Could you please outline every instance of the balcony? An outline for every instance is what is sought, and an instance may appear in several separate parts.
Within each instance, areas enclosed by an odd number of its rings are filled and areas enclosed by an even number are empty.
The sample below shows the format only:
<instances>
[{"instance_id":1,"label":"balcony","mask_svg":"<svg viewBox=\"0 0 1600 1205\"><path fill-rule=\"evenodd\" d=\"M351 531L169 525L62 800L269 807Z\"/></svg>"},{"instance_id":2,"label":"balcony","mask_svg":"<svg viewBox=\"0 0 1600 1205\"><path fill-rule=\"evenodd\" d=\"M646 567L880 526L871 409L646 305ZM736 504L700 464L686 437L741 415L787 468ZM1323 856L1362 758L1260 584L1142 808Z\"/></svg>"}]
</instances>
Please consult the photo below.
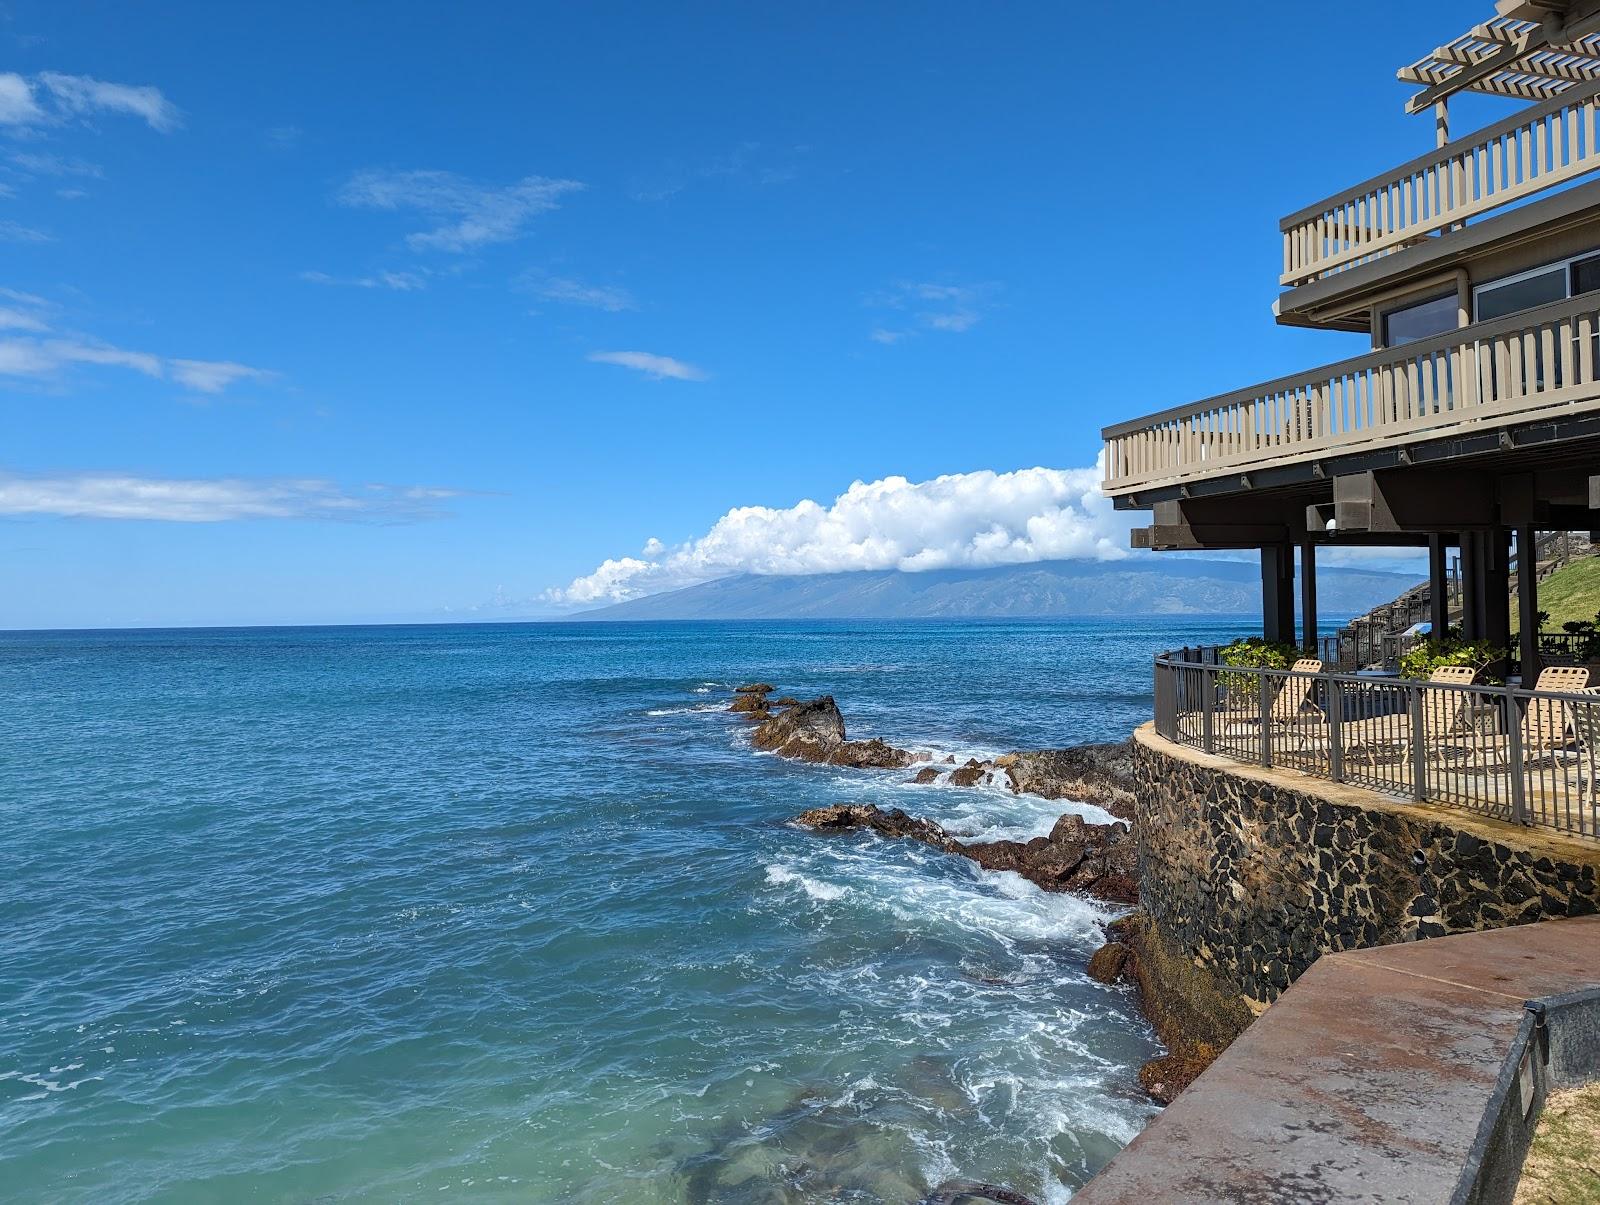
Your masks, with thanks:
<instances>
[{"instance_id":1,"label":"balcony","mask_svg":"<svg viewBox=\"0 0 1600 1205\"><path fill-rule=\"evenodd\" d=\"M1279 283L1289 287L1303 285L1439 235L1472 219L1564 184L1600 168L1596 110L1600 105L1600 83L1586 82L1460 140L1455 141L1283 219L1284 269Z\"/></svg>"},{"instance_id":2,"label":"balcony","mask_svg":"<svg viewBox=\"0 0 1600 1205\"><path fill-rule=\"evenodd\" d=\"M1263 468L1312 463L1330 456L1403 446L1424 439L1468 434L1529 421L1600 411L1600 381L1597 376L1600 293L1590 293L1416 342L1383 350L1104 428L1104 491L1115 499L1156 487L1181 487L1201 480L1246 474Z\"/></svg>"}]
</instances>

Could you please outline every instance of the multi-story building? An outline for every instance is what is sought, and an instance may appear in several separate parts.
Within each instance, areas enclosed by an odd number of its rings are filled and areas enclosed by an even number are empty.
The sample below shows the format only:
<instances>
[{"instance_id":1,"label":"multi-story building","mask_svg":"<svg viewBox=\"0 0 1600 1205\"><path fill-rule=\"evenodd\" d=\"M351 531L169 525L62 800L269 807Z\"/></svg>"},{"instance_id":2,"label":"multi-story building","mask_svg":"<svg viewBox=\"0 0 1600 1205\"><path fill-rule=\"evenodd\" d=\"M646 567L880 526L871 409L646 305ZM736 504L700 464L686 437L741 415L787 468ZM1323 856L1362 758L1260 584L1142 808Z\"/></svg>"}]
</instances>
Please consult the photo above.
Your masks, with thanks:
<instances>
[{"instance_id":1,"label":"multi-story building","mask_svg":"<svg viewBox=\"0 0 1600 1205\"><path fill-rule=\"evenodd\" d=\"M1134 533L1134 546L1158 549L1260 549L1266 636L1294 639L1295 551L1299 551L1307 639L1316 637L1315 550L1359 544L1426 545L1431 553L1435 626L1443 628L1445 558L1458 546L1464 585L1464 634L1507 645L1513 630L1507 591L1512 538L1529 547L1538 531L1600 528L1600 128L1600 0L1497 0L1495 16L1398 73L1418 89L1405 108L1430 121L1436 147L1282 219L1283 290L1273 309L1281 324L1370 333L1371 352L1105 428L1105 489L1119 508L1153 511L1153 524ZM1467 134L1451 131L1449 102L1464 91L1503 97L1517 106L1504 120ZM1537 655L1532 574L1521 574L1519 631L1525 668Z\"/></svg>"}]
</instances>

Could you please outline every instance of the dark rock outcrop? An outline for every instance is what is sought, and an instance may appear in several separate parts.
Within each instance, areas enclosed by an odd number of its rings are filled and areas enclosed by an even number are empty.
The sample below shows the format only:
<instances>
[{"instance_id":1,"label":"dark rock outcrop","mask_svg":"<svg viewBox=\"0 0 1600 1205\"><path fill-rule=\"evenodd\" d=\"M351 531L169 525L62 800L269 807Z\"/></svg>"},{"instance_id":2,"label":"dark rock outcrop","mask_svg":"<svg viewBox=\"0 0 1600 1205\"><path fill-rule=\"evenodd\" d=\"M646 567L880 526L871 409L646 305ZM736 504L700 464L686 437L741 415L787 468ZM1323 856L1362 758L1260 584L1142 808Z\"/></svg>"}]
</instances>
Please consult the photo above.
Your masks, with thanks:
<instances>
[{"instance_id":1,"label":"dark rock outcrop","mask_svg":"<svg viewBox=\"0 0 1600 1205\"><path fill-rule=\"evenodd\" d=\"M775 689L772 685L764 683L754 683L737 686L735 689L735 694L766 694L771 692Z\"/></svg>"},{"instance_id":2,"label":"dark rock outcrop","mask_svg":"<svg viewBox=\"0 0 1600 1205\"><path fill-rule=\"evenodd\" d=\"M1049 836L1026 841L961 842L934 822L911 816L898 808L886 811L873 805L836 805L803 812L795 822L823 833L865 828L886 837L915 839L945 851L967 857L988 869L1013 871L1046 890L1056 892L1079 891L1116 902L1133 902L1135 845L1124 824L1094 825L1075 815L1062 816Z\"/></svg>"},{"instance_id":3,"label":"dark rock outcrop","mask_svg":"<svg viewBox=\"0 0 1600 1205\"><path fill-rule=\"evenodd\" d=\"M754 720L763 718L768 714L769 708L765 695L761 693L742 693L735 696L728 708L730 712L750 715Z\"/></svg>"},{"instance_id":4,"label":"dark rock outcrop","mask_svg":"<svg viewBox=\"0 0 1600 1205\"><path fill-rule=\"evenodd\" d=\"M1083 745L1064 749L1013 752L988 760L969 759L944 780L951 786L970 787L989 781L993 775L1003 774L1014 793L1027 793L1050 799L1065 799L1096 804L1120 819L1132 821L1135 800L1133 760L1129 743Z\"/></svg>"},{"instance_id":5,"label":"dark rock outcrop","mask_svg":"<svg viewBox=\"0 0 1600 1205\"><path fill-rule=\"evenodd\" d=\"M937 782L941 773L937 768L930 766L919 770L912 780L916 785L927 785Z\"/></svg>"},{"instance_id":6,"label":"dark rock outcrop","mask_svg":"<svg viewBox=\"0 0 1600 1205\"><path fill-rule=\"evenodd\" d=\"M843 718L832 696L824 697L796 704L779 713L764 715L751 737L753 746L788 758L824 764L873 769L905 768L915 760L912 754L876 738L848 741Z\"/></svg>"}]
</instances>

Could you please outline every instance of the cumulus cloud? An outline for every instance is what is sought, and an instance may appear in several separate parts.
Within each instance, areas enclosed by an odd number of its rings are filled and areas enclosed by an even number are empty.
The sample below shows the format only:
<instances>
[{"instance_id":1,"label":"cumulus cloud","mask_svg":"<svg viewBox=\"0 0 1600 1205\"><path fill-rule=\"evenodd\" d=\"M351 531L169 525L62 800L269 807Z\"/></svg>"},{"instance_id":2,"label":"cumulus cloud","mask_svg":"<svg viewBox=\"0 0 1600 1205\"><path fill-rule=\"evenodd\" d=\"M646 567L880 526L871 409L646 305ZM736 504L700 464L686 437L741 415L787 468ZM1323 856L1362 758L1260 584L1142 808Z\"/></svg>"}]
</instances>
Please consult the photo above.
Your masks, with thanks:
<instances>
[{"instance_id":1,"label":"cumulus cloud","mask_svg":"<svg viewBox=\"0 0 1600 1205\"><path fill-rule=\"evenodd\" d=\"M634 299L627 290L616 286L595 285L572 279L531 272L524 275L518 283L523 288L546 300L614 312L628 311L637 308Z\"/></svg>"},{"instance_id":2,"label":"cumulus cloud","mask_svg":"<svg viewBox=\"0 0 1600 1205\"><path fill-rule=\"evenodd\" d=\"M357 173L339 189L335 200L348 207L391 211L412 210L440 224L430 229L409 234L405 240L413 250L468 251L484 245L517 239L534 217L558 207L561 197L585 187L577 181L530 176L508 186L487 185L444 171L367 171Z\"/></svg>"},{"instance_id":3,"label":"cumulus cloud","mask_svg":"<svg viewBox=\"0 0 1600 1205\"><path fill-rule=\"evenodd\" d=\"M248 519L303 519L372 522L411 522L440 516L439 503L459 492L435 487L372 485L349 488L325 480L293 478L156 478L108 473L86 473L52 476L27 476L0 472L0 515L146 520L201 523Z\"/></svg>"},{"instance_id":4,"label":"cumulus cloud","mask_svg":"<svg viewBox=\"0 0 1600 1205\"><path fill-rule=\"evenodd\" d=\"M653 539L640 555L608 559L590 573L543 595L546 602L574 607L604 604L736 574L799 575L857 570L973 568L1058 559L1119 559L1125 557L1130 520L1118 515L1100 491L1101 472L1096 468L1054 469L1038 467L1001 473L988 471L948 475L917 483L896 476L869 483L856 482L826 505L807 499L787 508L739 507L726 512L705 534L670 548Z\"/></svg>"},{"instance_id":5,"label":"cumulus cloud","mask_svg":"<svg viewBox=\"0 0 1600 1205\"><path fill-rule=\"evenodd\" d=\"M697 366L671 357L636 351L604 351L592 353L587 357L589 361L628 368L645 374L655 379L671 379L687 381L702 381L708 379L708 374Z\"/></svg>"},{"instance_id":6,"label":"cumulus cloud","mask_svg":"<svg viewBox=\"0 0 1600 1205\"><path fill-rule=\"evenodd\" d=\"M181 113L158 89L152 86L123 84L56 72L46 72L27 78L16 73L0 73L0 124L15 127L35 127L91 117L100 112L122 113L140 118L156 131L169 132L181 125Z\"/></svg>"}]
</instances>

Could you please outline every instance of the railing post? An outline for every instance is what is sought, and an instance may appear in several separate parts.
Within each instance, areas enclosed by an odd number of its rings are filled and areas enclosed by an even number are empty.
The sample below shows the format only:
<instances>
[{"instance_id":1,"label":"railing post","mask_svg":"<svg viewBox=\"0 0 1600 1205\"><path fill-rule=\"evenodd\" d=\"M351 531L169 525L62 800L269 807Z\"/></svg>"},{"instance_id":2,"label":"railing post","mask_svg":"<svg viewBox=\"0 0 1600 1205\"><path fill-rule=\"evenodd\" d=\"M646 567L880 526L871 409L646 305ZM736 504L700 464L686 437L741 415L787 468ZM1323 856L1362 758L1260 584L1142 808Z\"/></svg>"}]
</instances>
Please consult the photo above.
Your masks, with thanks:
<instances>
[{"instance_id":1,"label":"railing post","mask_svg":"<svg viewBox=\"0 0 1600 1205\"><path fill-rule=\"evenodd\" d=\"M1272 704L1271 679L1265 672L1257 671L1259 684L1258 699L1260 714L1259 730L1260 736L1260 764L1268 769L1272 766L1272 746L1270 720Z\"/></svg>"},{"instance_id":2,"label":"railing post","mask_svg":"<svg viewBox=\"0 0 1600 1205\"><path fill-rule=\"evenodd\" d=\"M1508 685L1504 691L1504 721L1506 725L1508 757L1511 775L1511 798L1513 818L1516 822L1526 824L1530 822L1526 797L1524 754L1522 743L1521 718L1513 689Z\"/></svg>"},{"instance_id":3,"label":"railing post","mask_svg":"<svg viewBox=\"0 0 1600 1205\"><path fill-rule=\"evenodd\" d=\"M1419 802L1425 801L1427 797L1427 751L1425 745L1425 727L1423 710L1425 687L1419 681L1410 685L1411 701L1410 715L1411 729L1411 747L1412 797Z\"/></svg>"},{"instance_id":4,"label":"railing post","mask_svg":"<svg viewBox=\"0 0 1600 1205\"><path fill-rule=\"evenodd\" d=\"M1343 698L1343 683L1331 676L1327 679L1327 708L1330 748L1329 758L1330 776L1334 782L1344 782L1344 762L1342 742Z\"/></svg>"},{"instance_id":5,"label":"railing post","mask_svg":"<svg viewBox=\"0 0 1600 1205\"><path fill-rule=\"evenodd\" d=\"M1203 750L1210 755L1215 752L1215 697L1216 679L1214 670L1203 666L1198 670L1201 689L1202 723Z\"/></svg>"}]
</instances>

